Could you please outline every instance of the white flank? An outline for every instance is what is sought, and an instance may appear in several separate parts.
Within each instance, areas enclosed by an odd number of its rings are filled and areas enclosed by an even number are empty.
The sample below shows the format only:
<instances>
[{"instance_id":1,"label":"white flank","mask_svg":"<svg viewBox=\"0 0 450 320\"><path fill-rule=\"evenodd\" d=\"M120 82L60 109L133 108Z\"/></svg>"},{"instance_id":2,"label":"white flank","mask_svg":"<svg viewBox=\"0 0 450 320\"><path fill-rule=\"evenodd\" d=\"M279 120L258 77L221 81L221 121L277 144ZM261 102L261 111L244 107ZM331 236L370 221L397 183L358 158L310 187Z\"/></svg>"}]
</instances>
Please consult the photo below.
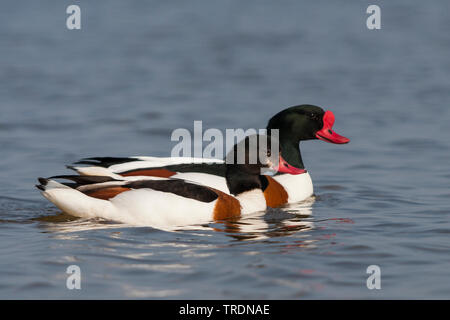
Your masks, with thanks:
<instances>
[{"instance_id":1,"label":"white flank","mask_svg":"<svg viewBox=\"0 0 450 320\"><path fill-rule=\"evenodd\" d=\"M206 223L211 221L215 204L217 200L207 203L169 193L147 189L138 189L122 193L109 200L118 210L120 216L118 217L119 221L132 224L156 227L174 226L193 225L191 224Z\"/></svg>"}]
</instances>

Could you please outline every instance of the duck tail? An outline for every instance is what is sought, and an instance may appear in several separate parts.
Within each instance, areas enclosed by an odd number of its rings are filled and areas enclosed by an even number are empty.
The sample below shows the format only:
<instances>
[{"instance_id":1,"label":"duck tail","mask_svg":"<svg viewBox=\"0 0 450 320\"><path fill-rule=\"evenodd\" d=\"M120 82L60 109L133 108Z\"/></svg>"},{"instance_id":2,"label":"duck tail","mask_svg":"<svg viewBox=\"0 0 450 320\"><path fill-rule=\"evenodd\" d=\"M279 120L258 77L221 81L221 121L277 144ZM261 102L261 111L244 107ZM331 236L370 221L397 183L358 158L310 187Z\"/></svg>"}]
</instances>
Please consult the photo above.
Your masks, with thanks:
<instances>
[{"instance_id":1,"label":"duck tail","mask_svg":"<svg viewBox=\"0 0 450 320\"><path fill-rule=\"evenodd\" d=\"M59 189L71 189L71 187L53 180L45 178L39 177L38 180L40 184L35 186L40 190L45 192L49 190L61 188Z\"/></svg>"},{"instance_id":2,"label":"duck tail","mask_svg":"<svg viewBox=\"0 0 450 320\"><path fill-rule=\"evenodd\" d=\"M40 184L35 186L41 191L42 195L62 211L74 216L86 218L90 218L99 217L107 219L115 220L116 209L112 203L107 200L97 199L89 196L69 186L50 179L42 178L37 178Z\"/></svg>"}]
</instances>

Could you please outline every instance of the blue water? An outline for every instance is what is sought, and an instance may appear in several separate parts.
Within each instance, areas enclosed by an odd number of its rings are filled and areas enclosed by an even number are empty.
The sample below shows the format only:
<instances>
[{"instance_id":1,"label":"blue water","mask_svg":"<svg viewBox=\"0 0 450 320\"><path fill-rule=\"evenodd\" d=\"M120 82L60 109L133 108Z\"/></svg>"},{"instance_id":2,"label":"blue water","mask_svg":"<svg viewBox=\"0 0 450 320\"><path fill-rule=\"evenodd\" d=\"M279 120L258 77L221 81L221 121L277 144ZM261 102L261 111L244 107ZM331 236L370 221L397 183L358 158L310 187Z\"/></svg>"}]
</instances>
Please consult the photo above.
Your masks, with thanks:
<instances>
[{"instance_id":1,"label":"blue water","mask_svg":"<svg viewBox=\"0 0 450 320\"><path fill-rule=\"evenodd\" d=\"M276 299L418 298L435 299L450 298L450 207L449 203L450 121L450 25L448 1L376 1L382 9L382 30L369 31L365 26L367 1L209 1L75 1L82 9L82 30L69 32L65 26L67 2L3 0L0 9L0 298L89 298ZM335 112L335 131L352 139L349 145L340 146L312 140L301 144L303 159L315 185L316 200L227 223L213 223L190 230L170 232L144 227L130 227L108 221L78 220L62 214L35 190L36 177L68 173L63 166L86 156L170 155L172 129L193 127L193 120L202 120L205 128L264 128L268 119L282 108L303 103L315 104ZM81 268L81 290L66 289L66 268L73 263ZM366 267L377 264L381 270L381 290L368 290Z\"/></svg>"}]
</instances>

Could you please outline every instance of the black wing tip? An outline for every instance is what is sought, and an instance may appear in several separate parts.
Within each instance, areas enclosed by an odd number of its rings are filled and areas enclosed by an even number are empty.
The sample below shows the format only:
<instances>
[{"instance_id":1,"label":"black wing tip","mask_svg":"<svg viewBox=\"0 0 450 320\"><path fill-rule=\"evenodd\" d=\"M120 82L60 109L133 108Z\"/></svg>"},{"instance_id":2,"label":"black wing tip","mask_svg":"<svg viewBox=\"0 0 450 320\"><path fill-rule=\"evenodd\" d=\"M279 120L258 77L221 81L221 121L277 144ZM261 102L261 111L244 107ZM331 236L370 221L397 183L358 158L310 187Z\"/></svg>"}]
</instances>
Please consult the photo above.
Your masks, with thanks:
<instances>
[{"instance_id":1,"label":"black wing tip","mask_svg":"<svg viewBox=\"0 0 450 320\"><path fill-rule=\"evenodd\" d=\"M108 167L112 165L125 163L128 162L134 161L138 161L140 159L133 157L88 157L90 158L85 158L81 159L76 162L72 163L74 164L91 165L95 166Z\"/></svg>"},{"instance_id":2,"label":"black wing tip","mask_svg":"<svg viewBox=\"0 0 450 320\"><path fill-rule=\"evenodd\" d=\"M48 183L49 179L44 178L40 177L39 176L38 181L39 181L41 185L45 187Z\"/></svg>"},{"instance_id":3,"label":"black wing tip","mask_svg":"<svg viewBox=\"0 0 450 320\"><path fill-rule=\"evenodd\" d=\"M72 163L75 164L80 164L93 165L97 165L101 163L102 162L98 162L91 160L82 160Z\"/></svg>"},{"instance_id":4,"label":"black wing tip","mask_svg":"<svg viewBox=\"0 0 450 320\"><path fill-rule=\"evenodd\" d=\"M49 178L47 179L61 179L70 180L74 182L78 185L94 184L115 181L121 181L108 176L94 176L72 175L57 175Z\"/></svg>"},{"instance_id":5,"label":"black wing tip","mask_svg":"<svg viewBox=\"0 0 450 320\"><path fill-rule=\"evenodd\" d=\"M102 160L106 159L106 157L90 157L88 158L83 158L73 163L74 164L80 164L93 165L97 165L102 163Z\"/></svg>"},{"instance_id":6,"label":"black wing tip","mask_svg":"<svg viewBox=\"0 0 450 320\"><path fill-rule=\"evenodd\" d=\"M54 175L56 176L52 176L47 179L67 179L71 177L75 177L77 176L69 175Z\"/></svg>"},{"instance_id":7,"label":"black wing tip","mask_svg":"<svg viewBox=\"0 0 450 320\"><path fill-rule=\"evenodd\" d=\"M49 179L44 178L40 177L39 176L38 180L40 184L41 185L35 185L35 187L42 191L45 191L46 188L45 188L48 183Z\"/></svg>"}]
</instances>

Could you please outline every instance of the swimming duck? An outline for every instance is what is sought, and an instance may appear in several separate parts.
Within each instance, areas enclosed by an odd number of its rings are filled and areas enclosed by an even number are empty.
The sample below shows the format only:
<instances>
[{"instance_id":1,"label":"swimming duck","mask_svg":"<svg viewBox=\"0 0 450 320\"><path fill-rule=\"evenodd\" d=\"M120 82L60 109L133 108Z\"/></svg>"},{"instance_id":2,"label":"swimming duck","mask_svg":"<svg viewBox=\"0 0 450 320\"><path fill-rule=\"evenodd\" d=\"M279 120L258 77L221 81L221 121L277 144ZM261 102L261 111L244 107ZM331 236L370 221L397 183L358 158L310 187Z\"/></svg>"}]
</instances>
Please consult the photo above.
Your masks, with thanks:
<instances>
[{"instance_id":1,"label":"swimming duck","mask_svg":"<svg viewBox=\"0 0 450 320\"><path fill-rule=\"evenodd\" d=\"M266 178L261 173L261 169L270 168L276 171L280 170L280 163L273 159L269 136L257 136L268 141L262 148L258 143L257 151L259 156L253 164L250 155L253 150L248 147L250 136L233 147L233 156L237 157L238 144L245 143L245 157L242 165L237 161L228 161L225 165L225 179L229 193L225 193L212 187L183 179L156 177L132 177L127 180L117 180L110 176L57 176L46 179L42 177L38 179L40 183L37 187L47 199L60 209L70 215L87 218L102 218L130 224L158 227L191 225L210 221L237 217L266 209L266 201L263 193L269 185ZM74 181L72 183L60 183L54 180L61 178ZM278 159L283 160L281 151ZM284 172L289 172L287 168L282 168Z\"/></svg>"},{"instance_id":2,"label":"swimming duck","mask_svg":"<svg viewBox=\"0 0 450 320\"><path fill-rule=\"evenodd\" d=\"M318 139L329 143L340 144L349 143L349 139L338 134L332 129L335 121L334 114L330 111L325 111L320 107L312 105L299 105L282 110L270 119L267 126L268 135L274 129L279 129L279 141L283 154L284 161L277 174L272 177L267 177L268 183L265 194L267 205L271 207L277 207L287 203L292 203L302 201L313 195L313 185L309 173L305 171L305 167L302 160L299 143L306 140ZM173 158L147 157L138 156L122 158L110 157L97 157L83 159L75 163L89 166L67 166L82 175L106 175L119 179L127 179L138 176L169 177L194 181L214 188L227 194L231 194L225 179L225 162L217 159L193 158L185 158L181 157Z\"/></svg>"}]
</instances>

